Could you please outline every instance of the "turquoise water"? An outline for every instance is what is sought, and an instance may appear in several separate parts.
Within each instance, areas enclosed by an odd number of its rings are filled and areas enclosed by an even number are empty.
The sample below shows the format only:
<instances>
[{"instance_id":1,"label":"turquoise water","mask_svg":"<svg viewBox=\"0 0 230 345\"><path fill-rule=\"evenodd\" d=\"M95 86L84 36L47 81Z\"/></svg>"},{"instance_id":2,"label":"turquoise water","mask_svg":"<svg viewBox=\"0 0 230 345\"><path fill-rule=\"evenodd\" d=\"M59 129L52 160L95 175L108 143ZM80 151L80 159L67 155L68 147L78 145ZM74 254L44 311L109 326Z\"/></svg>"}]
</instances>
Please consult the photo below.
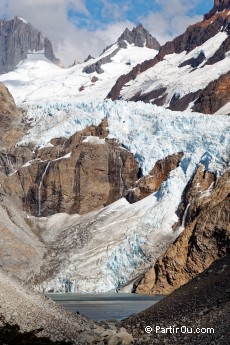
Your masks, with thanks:
<instances>
[{"instance_id":1,"label":"turquoise water","mask_svg":"<svg viewBox=\"0 0 230 345\"><path fill-rule=\"evenodd\" d=\"M78 312L82 315L86 316L93 320L121 320L128 317L133 314L140 312L148 308L163 298L163 296L146 295L115 293L91 294L74 294L48 294L46 295L66 309L74 313Z\"/></svg>"}]
</instances>

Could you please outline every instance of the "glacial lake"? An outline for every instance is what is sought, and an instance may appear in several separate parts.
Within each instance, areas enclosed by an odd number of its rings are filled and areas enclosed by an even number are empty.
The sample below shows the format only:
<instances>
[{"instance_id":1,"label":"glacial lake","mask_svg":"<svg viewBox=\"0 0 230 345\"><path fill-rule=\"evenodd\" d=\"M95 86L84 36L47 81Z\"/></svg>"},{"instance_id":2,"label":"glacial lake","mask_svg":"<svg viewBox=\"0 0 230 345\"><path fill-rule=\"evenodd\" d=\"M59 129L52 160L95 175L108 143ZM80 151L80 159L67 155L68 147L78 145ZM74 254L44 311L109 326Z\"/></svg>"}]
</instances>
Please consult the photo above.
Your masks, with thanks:
<instances>
[{"instance_id":1,"label":"glacial lake","mask_svg":"<svg viewBox=\"0 0 230 345\"><path fill-rule=\"evenodd\" d=\"M142 295L127 293L111 293L89 294L77 294L73 293L61 294L56 294L50 293L46 295L66 309L74 313L78 312L82 315L84 315L95 321L104 320L121 320L130 316L130 315L138 313L150 307L162 299L165 296L155 295Z\"/></svg>"}]
</instances>

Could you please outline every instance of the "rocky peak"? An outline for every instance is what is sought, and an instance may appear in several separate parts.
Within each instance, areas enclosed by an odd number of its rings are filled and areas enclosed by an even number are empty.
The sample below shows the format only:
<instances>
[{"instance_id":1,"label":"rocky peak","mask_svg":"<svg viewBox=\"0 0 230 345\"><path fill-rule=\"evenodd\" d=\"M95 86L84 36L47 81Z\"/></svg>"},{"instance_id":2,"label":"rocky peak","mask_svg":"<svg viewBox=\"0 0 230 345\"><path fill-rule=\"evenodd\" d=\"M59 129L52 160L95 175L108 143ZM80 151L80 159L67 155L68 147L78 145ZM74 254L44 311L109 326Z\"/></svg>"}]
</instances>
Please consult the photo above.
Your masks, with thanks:
<instances>
[{"instance_id":1,"label":"rocky peak","mask_svg":"<svg viewBox=\"0 0 230 345\"><path fill-rule=\"evenodd\" d=\"M27 58L27 53L30 51L44 51L44 56L54 63L60 65L60 61L55 56L53 50L52 45L48 38L44 37L42 33L36 29L27 21L20 17L16 17L13 19L8 21L6 20L0 20L0 73L6 73L14 69L18 63L22 60Z\"/></svg>"},{"instance_id":2,"label":"rocky peak","mask_svg":"<svg viewBox=\"0 0 230 345\"><path fill-rule=\"evenodd\" d=\"M160 46L159 42L139 23L131 32L127 27L122 35L118 39L117 43L118 47L109 55L103 57L99 60L94 63L90 64L83 69L83 72L89 74L95 72L99 74L105 73L101 66L110 62L112 57L113 57L118 53L120 49L127 49L127 41L129 44L133 44L138 47L147 47L151 49L159 50ZM102 54L112 47L112 44L103 50ZM89 55L87 59L84 62L90 61L93 58Z\"/></svg>"},{"instance_id":3,"label":"rocky peak","mask_svg":"<svg viewBox=\"0 0 230 345\"><path fill-rule=\"evenodd\" d=\"M225 10L230 9L230 0L214 0L214 7L204 16L204 20L208 20L209 19L214 15L219 12L221 12Z\"/></svg>"},{"instance_id":4,"label":"rocky peak","mask_svg":"<svg viewBox=\"0 0 230 345\"><path fill-rule=\"evenodd\" d=\"M151 49L154 49L159 50L160 46L159 42L144 28L142 24L138 24L136 27L135 26L131 32L127 27L121 36L119 37L118 42L121 47L125 47L123 46L127 44L124 41L128 42L129 44L133 44L139 47L143 47L145 46Z\"/></svg>"},{"instance_id":5,"label":"rocky peak","mask_svg":"<svg viewBox=\"0 0 230 345\"><path fill-rule=\"evenodd\" d=\"M88 56L84 61L84 62L88 62L90 60L95 58L89 54Z\"/></svg>"}]
</instances>

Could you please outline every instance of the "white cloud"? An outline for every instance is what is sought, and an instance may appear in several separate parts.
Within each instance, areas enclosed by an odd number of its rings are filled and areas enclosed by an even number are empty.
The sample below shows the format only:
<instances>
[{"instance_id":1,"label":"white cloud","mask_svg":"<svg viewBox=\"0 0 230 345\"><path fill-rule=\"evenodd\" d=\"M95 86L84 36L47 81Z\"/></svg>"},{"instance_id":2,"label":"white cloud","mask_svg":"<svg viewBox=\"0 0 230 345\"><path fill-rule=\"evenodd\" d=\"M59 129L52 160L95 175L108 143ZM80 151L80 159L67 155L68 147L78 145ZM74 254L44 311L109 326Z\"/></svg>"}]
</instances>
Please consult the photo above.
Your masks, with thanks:
<instances>
[{"instance_id":1,"label":"white cloud","mask_svg":"<svg viewBox=\"0 0 230 345\"><path fill-rule=\"evenodd\" d=\"M161 9L158 13L154 12L150 13L145 17L139 18L140 22L158 39L161 44L165 43L167 41L171 40L175 37L184 32L186 28L190 25L202 20L202 16L195 15L191 16L188 14L193 10L194 10L199 3L201 3L201 0L195 0L191 1L183 0L155 0L160 6Z\"/></svg>"},{"instance_id":2,"label":"white cloud","mask_svg":"<svg viewBox=\"0 0 230 345\"><path fill-rule=\"evenodd\" d=\"M124 21L110 25L106 28L92 32L88 30L78 28L68 19L67 10L71 8L80 12L90 19L90 15L85 5L84 0L41 0L37 1L31 0L3 0L0 4L0 16L2 17L7 15L8 18L12 18L17 15L22 17L28 21L50 39L53 45L55 54L58 57L67 65L71 64L76 59L81 61L90 54L97 56L108 45L114 43L127 26L131 28L133 24L127 21Z\"/></svg>"},{"instance_id":3,"label":"white cloud","mask_svg":"<svg viewBox=\"0 0 230 345\"><path fill-rule=\"evenodd\" d=\"M100 0L103 6L101 15L105 18L112 18L116 20L121 20L129 10L130 8L130 4L127 2L123 1L123 5L122 6L119 4L113 3L107 0Z\"/></svg>"},{"instance_id":4,"label":"white cloud","mask_svg":"<svg viewBox=\"0 0 230 345\"><path fill-rule=\"evenodd\" d=\"M96 56L107 46L115 42L126 27L132 28L135 25L124 18L129 8L130 1L124 1L123 8L107 0L97 0L104 4L102 15L109 16L117 22L110 24L103 29L98 29L92 32L91 30L77 28L75 24L69 20L67 13L68 9L72 9L84 15L85 20L89 23L95 22L85 4L85 0L41 0L37 1L31 0L1 0L0 5L0 17L6 16L12 18L17 15L23 17L50 39L53 45L55 54L58 57L67 65L71 64L75 59L81 61L89 54ZM188 11L193 9L200 0L195 0L191 2L186 0L157 0L161 6L161 11L158 13L150 13L147 17L138 19L147 29L163 43L181 33L190 24L202 18L198 17L190 17L187 15Z\"/></svg>"}]
</instances>

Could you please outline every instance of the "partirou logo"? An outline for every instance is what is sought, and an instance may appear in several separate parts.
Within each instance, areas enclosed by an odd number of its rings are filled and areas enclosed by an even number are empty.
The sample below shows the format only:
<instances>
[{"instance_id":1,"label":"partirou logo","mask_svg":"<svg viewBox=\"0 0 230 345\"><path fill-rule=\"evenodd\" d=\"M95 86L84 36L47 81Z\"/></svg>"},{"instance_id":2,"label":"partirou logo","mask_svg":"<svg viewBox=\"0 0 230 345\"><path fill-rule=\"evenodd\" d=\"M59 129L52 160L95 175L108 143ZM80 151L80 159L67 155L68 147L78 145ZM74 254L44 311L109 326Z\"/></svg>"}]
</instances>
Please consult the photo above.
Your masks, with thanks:
<instances>
[{"instance_id":1,"label":"partirou logo","mask_svg":"<svg viewBox=\"0 0 230 345\"><path fill-rule=\"evenodd\" d=\"M157 334L157 333L168 334L175 334L179 333L184 334L214 334L215 332L214 328L194 328L185 326L177 327L170 326L168 327L155 326L155 328L154 328L150 326L146 326L145 328L145 332L148 334L150 334L154 332Z\"/></svg>"}]
</instances>

